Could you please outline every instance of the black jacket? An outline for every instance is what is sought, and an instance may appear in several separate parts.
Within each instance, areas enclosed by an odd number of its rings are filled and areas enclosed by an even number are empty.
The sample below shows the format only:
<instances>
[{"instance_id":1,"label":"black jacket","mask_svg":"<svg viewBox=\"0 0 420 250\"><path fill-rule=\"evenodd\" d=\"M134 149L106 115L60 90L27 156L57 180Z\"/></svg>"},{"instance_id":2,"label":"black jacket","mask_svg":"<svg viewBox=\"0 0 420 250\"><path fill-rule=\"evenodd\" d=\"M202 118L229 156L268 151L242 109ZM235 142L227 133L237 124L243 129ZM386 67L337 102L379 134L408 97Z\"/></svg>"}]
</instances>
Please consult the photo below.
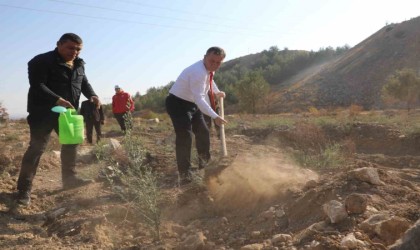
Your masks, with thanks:
<instances>
[{"instance_id":1,"label":"black jacket","mask_svg":"<svg viewBox=\"0 0 420 250\"><path fill-rule=\"evenodd\" d=\"M81 102L80 115L82 115L84 117L84 121L87 122L91 121L94 122L104 122L104 113L101 105L99 109L97 109L95 104L89 100L88 100Z\"/></svg>"},{"instance_id":2,"label":"black jacket","mask_svg":"<svg viewBox=\"0 0 420 250\"><path fill-rule=\"evenodd\" d=\"M88 99L96 95L88 81L88 80L85 74L84 61L80 58L75 58L73 70L68 67L59 55L57 49L56 50L41 54L36 56L28 62L28 73L30 86L28 96L27 110L30 115L42 115L51 112L51 108L55 106L57 101L60 97L70 102L77 109L79 105L79 101L81 93Z\"/></svg>"}]
</instances>

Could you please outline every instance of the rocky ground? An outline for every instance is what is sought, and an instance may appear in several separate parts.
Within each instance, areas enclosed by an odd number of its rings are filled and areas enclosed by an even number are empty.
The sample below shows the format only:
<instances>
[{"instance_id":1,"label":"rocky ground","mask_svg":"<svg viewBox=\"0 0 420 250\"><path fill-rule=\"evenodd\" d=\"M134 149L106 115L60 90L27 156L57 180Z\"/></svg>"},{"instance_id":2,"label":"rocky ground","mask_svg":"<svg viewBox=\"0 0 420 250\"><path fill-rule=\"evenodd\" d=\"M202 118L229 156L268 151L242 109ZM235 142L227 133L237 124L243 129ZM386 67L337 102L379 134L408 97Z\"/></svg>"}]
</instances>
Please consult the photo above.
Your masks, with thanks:
<instances>
[{"instance_id":1,"label":"rocky ground","mask_svg":"<svg viewBox=\"0 0 420 250\"><path fill-rule=\"evenodd\" d=\"M162 214L159 242L142 216L134 211L132 203L121 200L110 185L97 175L107 166L102 162L95 161L90 152L95 148L84 143L80 148L81 156L77 166L81 176L94 178L97 182L72 190L61 189L58 139L54 135L42 159L35 179L31 205L27 207L18 207L13 200L21 158L27 146L29 132L25 121L12 121L6 126L1 124L0 137L0 249L221 249L389 249L420 217L420 136L407 137L397 129L381 125L356 123L344 133L337 127L324 128L331 140L351 139L354 146L353 156L339 167L318 169L298 167L291 158L289 153L293 148L293 133L290 128L282 126L255 127L253 122L254 116L230 116L229 121L238 125L226 128L228 157L220 158L220 142L213 130L212 139L213 162L206 171L201 173L202 179L182 187L178 186L174 150L174 135L168 119L152 120L136 118L135 129L142 140L149 157L149 163L160 175L159 184L164 198L160 207ZM104 127L106 143L123 139L111 118ZM259 121L265 116L258 116Z\"/></svg>"}]
</instances>

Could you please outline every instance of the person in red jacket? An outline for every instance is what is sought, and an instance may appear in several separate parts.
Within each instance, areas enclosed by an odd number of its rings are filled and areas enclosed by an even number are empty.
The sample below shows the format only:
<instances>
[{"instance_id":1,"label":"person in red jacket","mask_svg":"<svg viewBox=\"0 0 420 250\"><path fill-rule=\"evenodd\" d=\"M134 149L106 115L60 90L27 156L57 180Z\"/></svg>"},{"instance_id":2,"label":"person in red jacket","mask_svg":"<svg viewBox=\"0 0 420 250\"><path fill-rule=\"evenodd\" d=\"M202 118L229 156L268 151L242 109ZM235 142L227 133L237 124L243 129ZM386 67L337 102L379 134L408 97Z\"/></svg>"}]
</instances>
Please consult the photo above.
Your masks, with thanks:
<instances>
[{"instance_id":1,"label":"person in red jacket","mask_svg":"<svg viewBox=\"0 0 420 250\"><path fill-rule=\"evenodd\" d=\"M132 125L131 117L129 117L129 115L133 110L134 112L134 102L129 93L124 92L120 87L121 86L117 85L116 84L115 89L116 94L113 96L112 101L112 108L114 116L116 119L121 128L121 130L125 133L127 129L127 126L130 130L131 129Z\"/></svg>"}]
</instances>

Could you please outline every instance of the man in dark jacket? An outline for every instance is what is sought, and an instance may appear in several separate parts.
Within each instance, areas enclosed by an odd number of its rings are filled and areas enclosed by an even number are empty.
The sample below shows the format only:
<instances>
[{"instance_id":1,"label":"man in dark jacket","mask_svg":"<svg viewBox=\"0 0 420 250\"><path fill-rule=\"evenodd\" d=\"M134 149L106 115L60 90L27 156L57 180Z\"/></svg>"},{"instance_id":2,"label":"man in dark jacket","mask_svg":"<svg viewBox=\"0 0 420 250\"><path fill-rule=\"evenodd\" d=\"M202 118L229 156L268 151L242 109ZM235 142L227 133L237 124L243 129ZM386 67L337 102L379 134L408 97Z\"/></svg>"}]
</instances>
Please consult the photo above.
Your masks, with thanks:
<instances>
[{"instance_id":1,"label":"man in dark jacket","mask_svg":"<svg viewBox=\"0 0 420 250\"><path fill-rule=\"evenodd\" d=\"M42 54L36 56L28 62L28 73L30 86L28 96L28 103L27 110L29 114L27 120L30 130L30 141L29 146L23 157L17 187L18 191L17 202L23 205L29 205L33 179L34 179L40 159L45 150L49 140L52 129L58 134L58 114L51 111L51 108L57 105L77 109L79 104L80 95L83 94L87 99L91 99L96 105L100 106L100 101L86 78L84 66L84 61L78 56L82 48L82 39L74 33L65 33L58 41L55 50ZM75 167L76 165L76 153L77 145L65 145L63 144L61 148L61 159L63 188L74 188L88 183L87 181L76 177Z\"/></svg>"},{"instance_id":2,"label":"man in dark jacket","mask_svg":"<svg viewBox=\"0 0 420 250\"><path fill-rule=\"evenodd\" d=\"M96 134L96 139L97 137L96 143L98 143L101 139L102 135L101 131L101 127L104 123L104 113L101 105L100 104L99 109L96 104L91 100L87 100L82 102L80 110L80 114L84 117L84 121L86 129L86 138L88 142L88 143L92 144L93 142L93 127L95 128Z\"/></svg>"}]
</instances>

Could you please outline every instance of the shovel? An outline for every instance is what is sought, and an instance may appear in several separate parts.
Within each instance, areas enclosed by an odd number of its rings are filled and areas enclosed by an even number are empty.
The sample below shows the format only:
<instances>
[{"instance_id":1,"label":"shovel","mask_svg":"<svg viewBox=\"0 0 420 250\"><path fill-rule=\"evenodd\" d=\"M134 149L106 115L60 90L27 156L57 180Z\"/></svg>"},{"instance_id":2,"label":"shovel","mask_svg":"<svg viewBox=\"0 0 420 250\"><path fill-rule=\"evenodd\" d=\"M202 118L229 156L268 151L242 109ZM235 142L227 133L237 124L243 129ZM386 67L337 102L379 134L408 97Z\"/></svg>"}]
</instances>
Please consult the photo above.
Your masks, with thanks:
<instances>
[{"instance_id":1,"label":"shovel","mask_svg":"<svg viewBox=\"0 0 420 250\"><path fill-rule=\"evenodd\" d=\"M226 141L225 136L224 124L221 124L220 126L220 130L221 148L221 156L223 157L227 157L228 153L227 155ZM224 120L224 101L223 103L224 98L222 96L219 101L220 111L220 115Z\"/></svg>"},{"instance_id":2,"label":"shovel","mask_svg":"<svg viewBox=\"0 0 420 250\"><path fill-rule=\"evenodd\" d=\"M227 152L226 141L225 135L224 124L220 124L220 130L221 152L221 156L219 161L215 161L210 164L209 165L209 166L205 168L205 172L204 179L207 180L218 177L222 171L230 165ZM224 106L223 102L224 98L220 98L219 101L220 113L220 117L224 119Z\"/></svg>"}]
</instances>

